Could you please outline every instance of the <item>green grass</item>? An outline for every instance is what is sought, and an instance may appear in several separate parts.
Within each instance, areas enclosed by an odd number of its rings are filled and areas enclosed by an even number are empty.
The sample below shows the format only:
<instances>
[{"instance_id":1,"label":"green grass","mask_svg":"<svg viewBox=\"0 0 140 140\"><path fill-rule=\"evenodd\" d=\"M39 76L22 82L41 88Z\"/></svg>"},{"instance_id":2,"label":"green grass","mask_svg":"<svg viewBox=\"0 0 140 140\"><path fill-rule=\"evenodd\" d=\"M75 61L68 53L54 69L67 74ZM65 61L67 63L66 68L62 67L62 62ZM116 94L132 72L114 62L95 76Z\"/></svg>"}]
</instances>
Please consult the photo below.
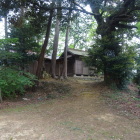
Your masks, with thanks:
<instances>
[{"instance_id":1,"label":"green grass","mask_svg":"<svg viewBox=\"0 0 140 140\"><path fill-rule=\"evenodd\" d=\"M33 110L40 106L42 104L44 104L44 102L42 103L33 104L18 106L10 108L6 108L1 111L8 112L20 112Z\"/></svg>"},{"instance_id":2,"label":"green grass","mask_svg":"<svg viewBox=\"0 0 140 140\"><path fill-rule=\"evenodd\" d=\"M107 132L102 132L101 134L106 138L110 138L112 140L119 140L117 139L121 140L125 137L117 135L112 135L111 133L106 131Z\"/></svg>"}]
</instances>

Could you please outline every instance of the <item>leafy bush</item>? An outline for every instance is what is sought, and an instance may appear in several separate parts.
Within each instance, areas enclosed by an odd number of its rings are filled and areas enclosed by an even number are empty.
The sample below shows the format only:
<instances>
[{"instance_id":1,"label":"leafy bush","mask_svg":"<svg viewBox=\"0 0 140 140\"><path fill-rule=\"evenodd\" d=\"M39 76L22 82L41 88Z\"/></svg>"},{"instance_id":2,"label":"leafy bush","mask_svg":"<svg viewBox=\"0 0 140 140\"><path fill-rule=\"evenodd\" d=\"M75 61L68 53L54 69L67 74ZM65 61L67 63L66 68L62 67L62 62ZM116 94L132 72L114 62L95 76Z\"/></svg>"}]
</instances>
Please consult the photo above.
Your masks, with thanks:
<instances>
[{"instance_id":1,"label":"leafy bush","mask_svg":"<svg viewBox=\"0 0 140 140\"><path fill-rule=\"evenodd\" d=\"M25 91L25 87L28 86L30 87L33 86L34 82L33 81L35 80L35 76L30 74L31 73L26 73L22 71L20 71L10 68L6 67L2 67L0 70L0 86L2 93L2 97L5 98L12 98L16 97L17 94L23 94Z\"/></svg>"}]
</instances>

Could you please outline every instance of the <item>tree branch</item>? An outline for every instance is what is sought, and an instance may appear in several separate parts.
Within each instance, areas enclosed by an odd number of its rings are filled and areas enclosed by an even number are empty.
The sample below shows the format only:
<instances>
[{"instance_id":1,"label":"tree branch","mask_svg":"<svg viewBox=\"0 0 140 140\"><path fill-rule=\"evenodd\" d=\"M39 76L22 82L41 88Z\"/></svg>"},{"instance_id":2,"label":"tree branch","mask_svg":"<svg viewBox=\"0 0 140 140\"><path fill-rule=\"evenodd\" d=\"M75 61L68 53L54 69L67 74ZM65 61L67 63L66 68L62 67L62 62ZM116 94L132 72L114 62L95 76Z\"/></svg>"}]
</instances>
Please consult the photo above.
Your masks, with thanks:
<instances>
[{"instance_id":1,"label":"tree branch","mask_svg":"<svg viewBox=\"0 0 140 140\"><path fill-rule=\"evenodd\" d=\"M117 24L116 27L121 28L130 29L137 28L137 27L132 25L131 27L131 25L121 24Z\"/></svg>"},{"instance_id":2,"label":"tree branch","mask_svg":"<svg viewBox=\"0 0 140 140\"><path fill-rule=\"evenodd\" d=\"M108 17L108 21L112 21L112 23L123 21L126 22L134 22L138 20L137 18L136 20L132 14L132 12L137 11L135 10L140 10L140 7L136 6L135 5L135 0L131 1L133 0L124 0L124 4L122 4L122 6L121 10L116 12L110 16Z\"/></svg>"},{"instance_id":3,"label":"tree branch","mask_svg":"<svg viewBox=\"0 0 140 140\"><path fill-rule=\"evenodd\" d=\"M83 9L84 10L76 9L78 8L65 7L54 7L54 9L63 9L68 10L79 11L90 15L94 15L94 13L89 12Z\"/></svg>"},{"instance_id":4,"label":"tree branch","mask_svg":"<svg viewBox=\"0 0 140 140\"><path fill-rule=\"evenodd\" d=\"M85 9L78 4L73 0L72 2L77 6L81 8L82 10L87 11Z\"/></svg>"},{"instance_id":5,"label":"tree branch","mask_svg":"<svg viewBox=\"0 0 140 140\"><path fill-rule=\"evenodd\" d=\"M80 11L82 12L83 10L83 12L94 16L98 18L102 16L104 12L103 10L103 13L99 14L96 12L95 14L94 12L92 13L87 11L77 3L73 0L73 3L80 8L82 9ZM107 1L108 0L105 0L105 6Z\"/></svg>"},{"instance_id":6,"label":"tree branch","mask_svg":"<svg viewBox=\"0 0 140 140\"><path fill-rule=\"evenodd\" d=\"M38 8L40 8L46 11L55 10L55 9L60 10L64 9L67 10L78 11L91 15L95 15L92 13L87 11L79 5L81 8L81 9L69 7L58 7L60 6L54 7L56 6L52 7L43 7L41 6L37 3L33 3L34 6L38 6ZM78 7L78 4L77 5Z\"/></svg>"},{"instance_id":7,"label":"tree branch","mask_svg":"<svg viewBox=\"0 0 140 140\"><path fill-rule=\"evenodd\" d=\"M140 7L137 6L135 7L128 12L128 14L133 12L134 11L140 10Z\"/></svg>"},{"instance_id":8,"label":"tree branch","mask_svg":"<svg viewBox=\"0 0 140 140\"><path fill-rule=\"evenodd\" d=\"M126 22L134 22L138 20L139 19L137 19L132 16L125 15L121 15L119 16L114 18L113 22L123 22L121 21Z\"/></svg>"},{"instance_id":9,"label":"tree branch","mask_svg":"<svg viewBox=\"0 0 140 140\"><path fill-rule=\"evenodd\" d=\"M135 0L124 0L124 7L126 7L131 6L129 5L133 3L133 7L134 6Z\"/></svg>"},{"instance_id":10,"label":"tree branch","mask_svg":"<svg viewBox=\"0 0 140 140\"><path fill-rule=\"evenodd\" d=\"M42 8L47 11L58 9L56 10L61 10L65 9L65 10L78 11L91 15L95 15L94 14L85 10L77 9L78 8L65 7L56 7L50 8L46 7L48 8Z\"/></svg>"}]
</instances>

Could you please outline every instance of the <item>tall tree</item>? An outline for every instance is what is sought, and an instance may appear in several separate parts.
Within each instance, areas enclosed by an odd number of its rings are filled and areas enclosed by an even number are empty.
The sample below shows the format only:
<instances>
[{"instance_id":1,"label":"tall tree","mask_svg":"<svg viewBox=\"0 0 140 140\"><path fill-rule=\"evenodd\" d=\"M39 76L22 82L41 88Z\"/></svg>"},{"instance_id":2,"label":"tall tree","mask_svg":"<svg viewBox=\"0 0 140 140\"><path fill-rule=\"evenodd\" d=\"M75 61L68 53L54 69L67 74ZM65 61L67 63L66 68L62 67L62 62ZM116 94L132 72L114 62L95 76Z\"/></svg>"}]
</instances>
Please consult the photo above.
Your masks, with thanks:
<instances>
[{"instance_id":1,"label":"tall tree","mask_svg":"<svg viewBox=\"0 0 140 140\"><path fill-rule=\"evenodd\" d=\"M116 33L120 30L123 29L130 30L137 27L133 25L139 20L140 8L140 0L114 0L92 0L90 1L86 1L90 6L92 10L94 18L96 19L98 26L96 31L100 38L102 43L101 47L102 49L101 59L104 67L104 79L106 83L113 83L117 85L118 86L122 86L125 79L120 73L116 73L112 71L115 66L120 65L120 61L118 58L122 57L121 52L122 54L122 47L119 43L119 41L116 37ZM127 74L124 69L123 71L126 75L127 78ZM111 62L110 59L115 60ZM123 60L124 59L120 60L123 61Z\"/></svg>"},{"instance_id":2,"label":"tall tree","mask_svg":"<svg viewBox=\"0 0 140 140\"><path fill-rule=\"evenodd\" d=\"M59 8L57 11L56 21L55 28L55 32L53 44L53 48L52 59L51 63L52 77L55 78L56 78L56 72L55 74L56 66L56 61L57 53L58 45L59 37L60 27L60 23L61 17L60 19L61 15L61 11ZM58 0L57 2L57 6L61 7L61 1Z\"/></svg>"},{"instance_id":3,"label":"tall tree","mask_svg":"<svg viewBox=\"0 0 140 140\"><path fill-rule=\"evenodd\" d=\"M56 60L57 54L58 44L59 36L60 26L60 22L58 18L56 20L55 30L55 34L53 44L53 48L52 59L51 63L52 77L55 78L56 78L55 70L56 68Z\"/></svg>"},{"instance_id":4,"label":"tall tree","mask_svg":"<svg viewBox=\"0 0 140 140\"><path fill-rule=\"evenodd\" d=\"M71 16L72 10L69 10L68 14L68 18L66 30L65 42L64 55L64 65L63 63L64 67L63 65L64 69L63 67L64 71L63 72L64 78L67 78L67 55L68 47L69 33L70 26Z\"/></svg>"},{"instance_id":5,"label":"tall tree","mask_svg":"<svg viewBox=\"0 0 140 140\"><path fill-rule=\"evenodd\" d=\"M41 76L41 72L43 64L44 57L46 50L46 46L47 48L50 33L52 20L53 16L53 10L50 11L50 16L48 22L47 29L44 42L42 46L41 52L39 57L37 70L36 74L39 79Z\"/></svg>"},{"instance_id":6,"label":"tall tree","mask_svg":"<svg viewBox=\"0 0 140 140\"><path fill-rule=\"evenodd\" d=\"M39 57L37 70L36 74L38 78L41 78L41 72L43 64L44 57L48 43L50 33L52 21L54 10L52 9L50 10L50 15L48 20L47 29L44 42L42 46L41 52ZM54 4L54 0L51 4L51 9L52 7L53 9Z\"/></svg>"}]
</instances>

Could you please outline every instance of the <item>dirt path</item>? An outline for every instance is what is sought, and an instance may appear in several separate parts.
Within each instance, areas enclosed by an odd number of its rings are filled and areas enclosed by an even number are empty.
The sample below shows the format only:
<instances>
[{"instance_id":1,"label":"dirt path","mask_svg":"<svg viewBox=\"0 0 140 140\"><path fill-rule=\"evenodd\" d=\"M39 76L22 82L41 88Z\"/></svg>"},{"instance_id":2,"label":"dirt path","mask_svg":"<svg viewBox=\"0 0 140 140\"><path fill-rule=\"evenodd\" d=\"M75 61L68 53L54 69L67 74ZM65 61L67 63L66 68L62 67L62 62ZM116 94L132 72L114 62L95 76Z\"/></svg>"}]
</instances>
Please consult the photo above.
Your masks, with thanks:
<instances>
[{"instance_id":1,"label":"dirt path","mask_svg":"<svg viewBox=\"0 0 140 140\"><path fill-rule=\"evenodd\" d=\"M74 95L59 99L48 100L45 102L39 104L31 105L9 109L5 109L0 111L0 140L140 140L140 119L131 120L125 117L117 115L116 111L108 107L100 97L98 86L95 84L78 83L73 85L78 88L74 92L73 90L73 94Z\"/></svg>"}]
</instances>

